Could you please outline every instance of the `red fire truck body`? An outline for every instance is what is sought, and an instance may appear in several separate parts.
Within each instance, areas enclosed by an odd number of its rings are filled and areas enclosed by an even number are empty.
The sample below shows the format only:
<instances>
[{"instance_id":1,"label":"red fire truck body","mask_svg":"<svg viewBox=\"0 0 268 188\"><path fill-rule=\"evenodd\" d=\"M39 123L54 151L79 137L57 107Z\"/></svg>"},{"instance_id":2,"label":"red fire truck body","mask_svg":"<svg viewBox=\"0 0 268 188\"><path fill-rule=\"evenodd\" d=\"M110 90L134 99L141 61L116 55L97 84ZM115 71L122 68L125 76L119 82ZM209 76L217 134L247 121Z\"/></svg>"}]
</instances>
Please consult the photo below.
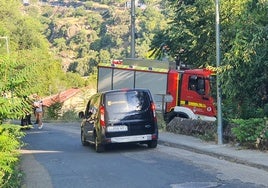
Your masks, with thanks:
<instances>
[{"instance_id":1,"label":"red fire truck body","mask_svg":"<svg viewBox=\"0 0 268 188\"><path fill-rule=\"evenodd\" d=\"M159 61L137 60L129 59L109 64L99 64L98 69L98 79L97 90L102 91L114 89L131 88L146 88L150 90L153 95L156 104L157 110L161 110L164 114L166 120L169 122L175 117L180 117L194 119L199 119L207 121L216 121L216 110L214 105L214 101L210 94L211 87L210 78L212 74L211 70L201 69L191 69L180 71L174 69L170 69L168 63Z\"/></svg>"}]
</instances>

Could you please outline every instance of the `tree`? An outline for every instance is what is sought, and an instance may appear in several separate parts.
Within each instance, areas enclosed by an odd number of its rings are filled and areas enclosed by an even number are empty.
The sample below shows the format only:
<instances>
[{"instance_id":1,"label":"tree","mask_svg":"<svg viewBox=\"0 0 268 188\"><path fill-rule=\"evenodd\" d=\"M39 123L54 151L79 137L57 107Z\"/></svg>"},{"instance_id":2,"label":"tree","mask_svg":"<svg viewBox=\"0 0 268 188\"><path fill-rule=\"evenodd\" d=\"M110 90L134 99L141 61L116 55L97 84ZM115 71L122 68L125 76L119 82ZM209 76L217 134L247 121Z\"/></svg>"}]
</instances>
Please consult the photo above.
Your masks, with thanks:
<instances>
[{"instance_id":1,"label":"tree","mask_svg":"<svg viewBox=\"0 0 268 188\"><path fill-rule=\"evenodd\" d=\"M110 53L106 50L100 50L99 57L99 62L104 63L109 63L110 61Z\"/></svg>"},{"instance_id":2,"label":"tree","mask_svg":"<svg viewBox=\"0 0 268 188\"><path fill-rule=\"evenodd\" d=\"M31 112L31 107L28 102L28 100L23 96L27 96L27 94L24 90L29 88L28 76L24 73L27 71L27 68L22 66L11 58L7 56L0 56L0 78L1 82L0 87L1 94L0 99L0 125L6 119L15 119L20 118L24 116L26 112Z\"/></svg>"},{"instance_id":3,"label":"tree","mask_svg":"<svg viewBox=\"0 0 268 188\"><path fill-rule=\"evenodd\" d=\"M59 90L78 85L71 82L69 82L65 73L62 69L61 63L57 60L49 50L49 43L42 33L44 28L40 22L38 16L34 17L27 16L27 14L21 14L21 8L19 5L18 1L10 0L2 0L0 3L0 36L7 36L9 40L10 53L5 56L1 55L0 60L0 89L1 93L0 100L0 120L9 119L21 118L28 110L32 111L31 107L26 99L33 93L37 93L41 96L57 93Z\"/></svg>"},{"instance_id":4,"label":"tree","mask_svg":"<svg viewBox=\"0 0 268 188\"><path fill-rule=\"evenodd\" d=\"M221 37L222 67L218 70L221 76L221 82L224 99L224 109L227 117L241 117L246 118L255 117L262 113L257 114L267 101L268 88L267 83L268 67L267 58L267 23L268 5L267 1L259 0L241 0L235 1L230 0L226 1L221 1ZM156 35L152 43L152 55L156 57L163 53L162 46L168 46L168 53L182 61L197 67L215 66L215 17L214 13L215 11L213 1L209 0L193 0L176 1L170 0L170 10L172 11L169 26L161 32Z\"/></svg>"},{"instance_id":5,"label":"tree","mask_svg":"<svg viewBox=\"0 0 268 188\"><path fill-rule=\"evenodd\" d=\"M181 1L178 3L170 1L171 5L171 10L177 13L175 14L171 14L172 18L170 20L168 27L163 31L158 33L152 43L152 49L156 49L162 46L168 46L168 52L172 57L176 57L185 63L193 65L197 67L201 66L210 65L215 62L215 57L214 53L215 49L215 30L214 32L215 24L213 2L209 0L198 0L194 1ZM163 41L159 41L160 38ZM163 49L159 49L160 51Z\"/></svg>"},{"instance_id":6,"label":"tree","mask_svg":"<svg viewBox=\"0 0 268 188\"><path fill-rule=\"evenodd\" d=\"M58 48L60 49L58 50L66 50L67 47L65 42L66 42L64 38L58 38L54 40L53 44Z\"/></svg>"},{"instance_id":7,"label":"tree","mask_svg":"<svg viewBox=\"0 0 268 188\"><path fill-rule=\"evenodd\" d=\"M98 30L99 28L100 23L101 25L102 19L101 15L97 14L91 14L91 15L87 17L86 24L90 26L90 28L94 30Z\"/></svg>"},{"instance_id":8,"label":"tree","mask_svg":"<svg viewBox=\"0 0 268 188\"><path fill-rule=\"evenodd\" d=\"M224 43L228 40L228 45L224 47L224 53L223 64L231 66L233 68L223 73L223 91L227 98L236 104L236 108L232 109L231 114L237 114L243 118L259 117L261 113L259 109L263 109L265 104L268 103L268 51L267 53L268 45L268 41L267 31L268 23L267 19L268 13L268 3L260 0L261 1L241 1L235 2L230 6L226 8L226 19L227 17L227 12L235 12L231 15L229 15L228 20L233 20L230 25L228 22L224 22L225 31L224 32ZM231 11L235 9L237 11Z\"/></svg>"}]
</instances>

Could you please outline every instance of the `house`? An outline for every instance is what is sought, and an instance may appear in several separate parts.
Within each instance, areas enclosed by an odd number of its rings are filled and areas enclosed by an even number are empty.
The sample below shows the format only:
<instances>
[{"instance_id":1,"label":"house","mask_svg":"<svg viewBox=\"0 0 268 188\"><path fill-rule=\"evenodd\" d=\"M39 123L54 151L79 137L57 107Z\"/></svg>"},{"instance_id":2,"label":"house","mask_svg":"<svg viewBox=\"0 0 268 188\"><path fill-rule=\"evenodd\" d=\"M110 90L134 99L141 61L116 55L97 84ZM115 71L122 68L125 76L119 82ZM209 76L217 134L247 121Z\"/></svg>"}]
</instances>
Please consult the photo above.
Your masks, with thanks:
<instances>
[{"instance_id":1,"label":"house","mask_svg":"<svg viewBox=\"0 0 268 188\"><path fill-rule=\"evenodd\" d=\"M66 90L54 95L46 97L42 99L44 108L48 108L57 103L61 103L62 104L61 113L62 114L68 111L74 111L76 112L83 111L86 105L88 99L91 95L95 93L94 89L83 88L83 89L76 88L73 88Z\"/></svg>"}]
</instances>

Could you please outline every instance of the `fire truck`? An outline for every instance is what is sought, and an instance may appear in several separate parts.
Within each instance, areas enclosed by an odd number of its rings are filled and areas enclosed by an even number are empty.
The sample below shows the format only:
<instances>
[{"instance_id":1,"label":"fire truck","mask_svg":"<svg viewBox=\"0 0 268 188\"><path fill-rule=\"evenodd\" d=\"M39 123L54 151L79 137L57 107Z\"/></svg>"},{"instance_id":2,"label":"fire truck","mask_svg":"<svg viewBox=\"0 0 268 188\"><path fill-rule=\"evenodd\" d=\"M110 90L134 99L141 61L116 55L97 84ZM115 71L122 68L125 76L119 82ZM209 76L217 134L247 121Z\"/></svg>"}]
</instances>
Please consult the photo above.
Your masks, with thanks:
<instances>
[{"instance_id":1,"label":"fire truck","mask_svg":"<svg viewBox=\"0 0 268 188\"><path fill-rule=\"evenodd\" d=\"M213 72L206 69L191 69L179 70L176 68L172 68L168 62L140 59L126 59L124 60L115 60L109 64L101 63L98 65L97 92L117 89L128 88L146 88L150 90L154 98L156 109L163 112L166 122L170 122L175 117L194 119L198 119L206 121L216 121L216 109L214 105L214 100L211 94L211 79Z\"/></svg>"}]
</instances>

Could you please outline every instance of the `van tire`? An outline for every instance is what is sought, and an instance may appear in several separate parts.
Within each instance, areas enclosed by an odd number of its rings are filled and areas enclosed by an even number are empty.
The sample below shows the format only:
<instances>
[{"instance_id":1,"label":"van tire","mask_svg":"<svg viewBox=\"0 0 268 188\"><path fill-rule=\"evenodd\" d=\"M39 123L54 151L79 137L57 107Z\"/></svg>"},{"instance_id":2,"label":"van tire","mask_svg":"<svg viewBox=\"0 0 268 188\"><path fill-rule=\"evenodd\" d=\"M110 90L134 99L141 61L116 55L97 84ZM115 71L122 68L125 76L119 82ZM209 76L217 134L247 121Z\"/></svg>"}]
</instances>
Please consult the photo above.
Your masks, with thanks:
<instances>
[{"instance_id":1,"label":"van tire","mask_svg":"<svg viewBox=\"0 0 268 188\"><path fill-rule=\"evenodd\" d=\"M157 146L157 140L153 140L149 141L147 145L148 145L149 148L156 148Z\"/></svg>"},{"instance_id":2,"label":"van tire","mask_svg":"<svg viewBox=\"0 0 268 188\"><path fill-rule=\"evenodd\" d=\"M104 152L105 148L103 144L98 144L97 140L98 140L97 136L95 134L94 138L95 137L94 141L95 139L95 151L98 153Z\"/></svg>"},{"instance_id":3,"label":"van tire","mask_svg":"<svg viewBox=\"0 0 268 188\"><path fill-rule=\"evenodd\" d=\"M89 144L85 139L84 133L82 129L81 131L81 142L83 146L88 146Z\"/></svg>"}]
</instances>

